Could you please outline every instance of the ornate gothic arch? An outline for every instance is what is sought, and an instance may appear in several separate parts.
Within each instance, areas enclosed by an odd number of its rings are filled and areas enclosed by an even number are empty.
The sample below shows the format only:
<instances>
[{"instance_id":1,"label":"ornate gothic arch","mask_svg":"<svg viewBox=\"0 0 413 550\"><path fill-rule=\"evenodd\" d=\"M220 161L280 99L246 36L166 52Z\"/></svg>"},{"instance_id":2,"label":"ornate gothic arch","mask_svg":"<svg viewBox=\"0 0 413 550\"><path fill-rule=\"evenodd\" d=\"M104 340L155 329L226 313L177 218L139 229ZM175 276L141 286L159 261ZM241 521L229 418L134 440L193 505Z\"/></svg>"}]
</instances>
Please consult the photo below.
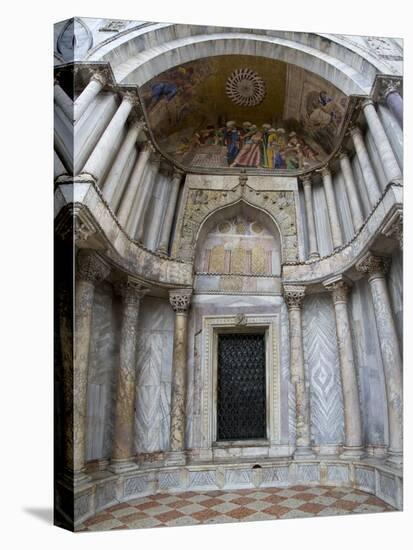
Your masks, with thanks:
<instances>
[{"instance_id":1,"label":"ornate gothic arch","mask_svg":"<svg viewBox=\"0 0 413 550\"><path fill-rule=\"evenodd\" d=\"M224 186L222 178L216 183L212 177L210 187L198 187L195 179L188 178L186 185L173 246L173 255L181 260L193 261L195 256L197 244L203 229L212 215L223 209L242 203L261 212L271 220L280 235L282 262L296 261L298 257L297 222L296 215L296 196L293 188L281 189L274 185L274 178L248 178L241 176L227 178Z\"/></svg>"}]
</instances>

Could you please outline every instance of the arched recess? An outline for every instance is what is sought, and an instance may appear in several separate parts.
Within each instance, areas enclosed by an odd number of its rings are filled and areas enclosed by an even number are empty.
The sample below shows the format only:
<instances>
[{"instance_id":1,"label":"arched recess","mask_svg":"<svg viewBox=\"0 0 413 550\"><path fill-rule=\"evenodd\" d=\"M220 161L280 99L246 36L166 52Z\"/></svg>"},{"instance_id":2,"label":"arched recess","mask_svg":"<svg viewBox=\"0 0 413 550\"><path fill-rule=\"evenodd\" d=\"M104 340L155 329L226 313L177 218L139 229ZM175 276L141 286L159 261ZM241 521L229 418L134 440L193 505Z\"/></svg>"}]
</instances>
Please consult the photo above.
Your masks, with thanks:
<instances>
[{"instance_id":1,"label":"arched recess","mask_svg":"<svg viewBox=\"0 0 413 550\"><path fill-rule=\"evenodd\" d=\"M202 272L217 274L241 274L281 276L281 236L278 226L267 213L241 200L234 204L214 212L206 219L199 231L196 246L194 262L194 268L197 273Z\"/></svg>"},{"instance_id":2,"label":"arched recess","mask_svg":"<svg viewBox=\"0 0 413 550\"><path fill-rule=\"evenodd\" d=\"M202 238L220 216L226 217L226 211L231 212L228 208L243 208L250 212L254 211L257 219L265 220L266 227L272 227L271 234L279 235L281 264L288 261L297 261L298 257L297 228L295 196L293 191L265 190L259 190L241 183L229 190L205 189L187 187L183 201L183 206L174 241L172 253L176 258L194 262L198 243L202 242Z\"/></svg>"}]
</instances>

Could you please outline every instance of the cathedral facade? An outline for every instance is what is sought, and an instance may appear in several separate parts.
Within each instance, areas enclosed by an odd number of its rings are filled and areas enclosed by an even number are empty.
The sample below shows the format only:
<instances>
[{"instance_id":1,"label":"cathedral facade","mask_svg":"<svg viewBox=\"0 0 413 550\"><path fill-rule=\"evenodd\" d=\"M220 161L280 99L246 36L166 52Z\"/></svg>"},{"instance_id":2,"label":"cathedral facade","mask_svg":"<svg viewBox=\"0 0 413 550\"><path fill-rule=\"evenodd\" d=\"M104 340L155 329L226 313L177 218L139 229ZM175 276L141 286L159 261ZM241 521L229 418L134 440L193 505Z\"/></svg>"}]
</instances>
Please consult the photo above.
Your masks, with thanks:
<instances>
[{"instance_id":1,"label":"cathedral facade","mask_svg":"<svg viewBox=\"0 0 413 550\"><path fill-rule=\"evenodd\" d=\"M300 515L324 514L321 501L311 506L310 497L326 494L339 513L364 511L343 504L339 492L384 509L402 509L403 420L402 403L403 48L399 39L81 18L74 18L55 25L55 335L55 522L72 530L84 530L101 520L102 529L124 527L122 509L139 511L130 526L201 523L227 515L231 520L282 517L295 509L290 496L301 502ZM166 506L173 495L196 506L186 513L184 504L146 516L150 504ZM201 501L233 494L234 508L203 507ZM242 491L267 504L235 512ZM270 509L278 497L283 511Z\"/></svg>"}]
</instances>

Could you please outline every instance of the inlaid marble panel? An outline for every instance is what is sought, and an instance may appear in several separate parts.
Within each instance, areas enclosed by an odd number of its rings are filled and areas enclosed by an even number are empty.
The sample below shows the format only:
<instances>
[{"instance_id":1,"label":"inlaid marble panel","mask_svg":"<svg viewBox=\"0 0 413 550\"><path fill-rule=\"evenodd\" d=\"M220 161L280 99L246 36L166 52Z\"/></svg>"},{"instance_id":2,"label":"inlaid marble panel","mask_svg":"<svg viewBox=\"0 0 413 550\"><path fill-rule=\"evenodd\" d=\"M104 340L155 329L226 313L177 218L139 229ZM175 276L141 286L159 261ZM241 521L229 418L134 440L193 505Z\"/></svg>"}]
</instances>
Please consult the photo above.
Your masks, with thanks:
<instances>
[{"instance_id":1,"label":"inlaid marble panel","mask_svg":"<svg viewBox=\"0 0 413 550\"><path fill-rule=\"evenodd\" d=\"M306 372L310 390L310 409L312 438L315 444L339 444L343 442L344 428L344 419L340 372L333 305L330 294L309 295L304 301L303 332L304 353Z\"/></svg>"},{"instance_id":2,"label":"inlaid marble panel","mask_svg":"<svg viewBox=\"0 0 413 550\"><path fill-rule=\"evenodd\" d=\"M136 411L136 452L141 453L150 453L169 449L170 398L171 394L171 379L173 339L174 313L168 301L156 298L146 297L142 302L138 327L137 366Z\"/></svg>"}]
</instances>

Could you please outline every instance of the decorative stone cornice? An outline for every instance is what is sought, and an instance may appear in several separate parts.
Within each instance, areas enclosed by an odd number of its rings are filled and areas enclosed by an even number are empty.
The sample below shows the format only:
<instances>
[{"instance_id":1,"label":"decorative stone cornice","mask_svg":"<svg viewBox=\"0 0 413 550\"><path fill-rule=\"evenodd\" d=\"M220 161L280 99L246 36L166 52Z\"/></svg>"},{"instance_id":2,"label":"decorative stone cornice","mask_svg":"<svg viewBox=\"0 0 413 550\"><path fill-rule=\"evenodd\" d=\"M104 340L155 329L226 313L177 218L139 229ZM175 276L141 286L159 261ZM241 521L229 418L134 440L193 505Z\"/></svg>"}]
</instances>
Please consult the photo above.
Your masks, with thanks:
<instances>
[{"instance_id":1,"label":"decorative stone cornice","mask_svg":"<svg viewBox=\"0 0 413 550\"><path fill-rule=\"evenodd\" d=\"M173 309L177 313L186 313L190 306L191 302L192 294L193 292L191 288L185 288L183 289L169 290L169 297L170 303Z\"/></svg>"},{"instance_id":2,"label":"decorative stone cornice","mask_svg":"<svg viewBox=\"0 0 413 550\"><path fill-rule=\"evenodd\" d=\"M76 280L93 283L97 283L105 279L109 276L111 270L108 264L101 259L94 251L83 249L78 252L77 259Z\"/></svg>"},{"instance_id":3,"label":"decorative stone cornice","mask_svg":"<svg viewBox=\"0 0 413 550\"><path fill-rule=\"evenodd\" d=\"M283 285L283 295L288 308L289 309L296 309L302 307L303 301L305 294L305 286L293 285Z\"/></svg>"},{"instance_id":4,"label":"decorative stone cornice","mask_svg":"<svg viewBox=\"0 0 413 550\"><path fill-rule=\"evenodd\" d=\"M351 281L344 276L340 275L324 282L323 285L328 291L332 293L332 296L334 304L341 303L347 303L348 299L348 295L350 290L351 285Z\"/></svg>"},{"instance_id":5,"label":"decorative stone cornice","mask_svg":"<svg viewBox=\"0 0 413 550\"><path fill-rule=\"evenodd\" d=\"M389 270L391 263L391 259L387 257L380 256L374 255L369 252L356 264L356 269L360 272L369 276L369 278L375 276L385 276Z\"/></svg>"},{"instance_id":6,"label":"decorative stone cornice","mask_svg":"<svg viewBox=\"0 0 413 550\"><path fill-rule=\"evenodd\" d=\"M149 290L148 288L144 286L138 281L131 277L129 277L123 281L117 281L114 285L115 292L122 297L122 300L125 305L139 306L140 301Z\"/></svg>"}]
</instances>

